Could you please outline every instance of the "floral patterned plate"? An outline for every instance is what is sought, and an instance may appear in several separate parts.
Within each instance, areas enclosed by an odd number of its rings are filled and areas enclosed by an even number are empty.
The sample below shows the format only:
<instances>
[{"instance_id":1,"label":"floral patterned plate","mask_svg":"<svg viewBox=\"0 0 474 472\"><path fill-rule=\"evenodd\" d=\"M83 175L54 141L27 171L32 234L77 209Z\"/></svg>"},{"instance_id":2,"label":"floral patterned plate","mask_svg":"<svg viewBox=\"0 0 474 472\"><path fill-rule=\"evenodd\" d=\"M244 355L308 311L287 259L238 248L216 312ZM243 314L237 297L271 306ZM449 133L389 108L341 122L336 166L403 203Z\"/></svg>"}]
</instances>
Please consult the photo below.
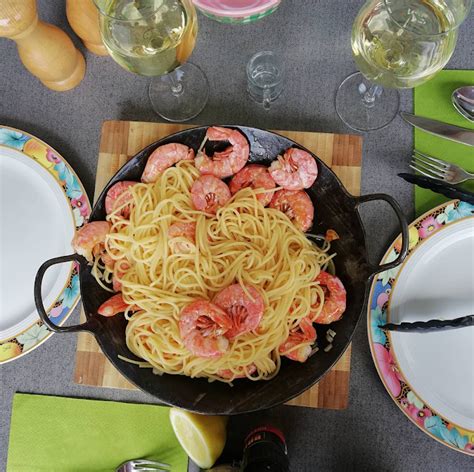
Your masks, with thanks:
<instances>
[{"instance_id":1,"label":"floral patterned plate","mask_svg":"<svg viewBox=\"0 0 474 472\"><path fill-rule=\"evenodd\" d=\"M0 364L13 360L27 353L45 341L51 334L40 321L35 308L33 296L33 284L37 269L46 259L72 252L71 241L76 229L82 226L90 215L91 207L84 189L77 176L67 162L53 149L42 141L22 131L0 125L0 229ZM43 295L46 299L49 316L54 318L56 323L63 324L71 313L80 298L78 268L74 262L57 267L43 284Z\"/></svg>"},{"instance_id":2,"label":"floral patterned plate","mask_svg":"<svg viewBox=\"0 0 474 472\"><path fill-rule=\"evenodd\" d=\"M368 309L368 336L373 359L378 372L389 394L410 420L426 433L440 442L458 451L474 456L474 372L472 368L474 360L474 326L463 329L421 333L384 332L378 326L390 322L411 321L438 318L448 319L473 313L474 303L474 272L472 267L474 258L474 205L454 200L437 207L414 221L410 226L409 253L404 263L395 269L379 274L372 284ZM396 259L401 243L400 236L391 246L383 258L383 263Z\"/></svg>"}]
</instances>

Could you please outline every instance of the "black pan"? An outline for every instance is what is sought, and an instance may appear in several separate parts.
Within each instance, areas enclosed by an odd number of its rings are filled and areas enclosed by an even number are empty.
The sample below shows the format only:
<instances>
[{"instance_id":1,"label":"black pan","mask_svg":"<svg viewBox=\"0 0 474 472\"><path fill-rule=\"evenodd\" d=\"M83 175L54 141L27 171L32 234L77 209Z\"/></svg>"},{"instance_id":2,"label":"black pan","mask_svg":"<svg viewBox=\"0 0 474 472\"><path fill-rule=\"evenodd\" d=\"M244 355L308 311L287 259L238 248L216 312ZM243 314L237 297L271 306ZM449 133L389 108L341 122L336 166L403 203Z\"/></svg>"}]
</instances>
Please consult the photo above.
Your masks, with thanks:
<instances>
[{"instance_id":1,"label":"black pan","mask_svg":"<svg viewBox=\"0 0 474 472\"><path fill-rule=\"evenodd\" d=\"M206 379L192 379L185 376L168 375L156 376L147 368L142 368L119 359L119 355L131 358L136 358L128 349L125 342L125 331L126 321L123 316L108 318L97 315L97 308L111 295L97 284L85 259L75 254L49 260L40 267L35 282L35 302L42 321L52 331L62 333L89 331L95 336L101 348L112 363L127 379L144 391L153 395L163 403L205 414L239 414L269 408L285 402L300 394L321 379L333 366L348 346L362 313L371 279L379 272L390 269L400 264L406 255L408 242L408 227L398 203L389 195L377 194L356 197L349 195L336 175L314 154L320 172L313 187L307 190L315 206L315 222L311 232L324 234L327 229L334 229L341 238L332 243L332 250L337 253L335 260L336 269L347 290L347 309L342 319L329 327L338 333L329 352L324 352L326 332L329 326L316 326L321 350L303 364L284 359L278 376L271 380L255 382L246 379L234 381L234 387L218 382L209 383ZM57 326L47 316L41 296L41 285L45 271L52 265L73 260L80 262L80 282L82 299L87 321L77 326ZM402 251L395 261L381 266L373 266L368 261L364 228L357 210L360 204L375 200L383 200L389 203L398 217L403 237ZM207 127L200 127L179 132L153 143L140 152L122 167L110 181L98 199L93 209L90 221L105 219L105 196L108 188L122 179L139 181L148 157L157 146L172 142L182 143L197 150L203 140ZM296 143L275 133L249 127L233 126L246 136L250 144L250 162L269 165L281 152L291 147L301 147Z\"/></svg>"}]
</instances>

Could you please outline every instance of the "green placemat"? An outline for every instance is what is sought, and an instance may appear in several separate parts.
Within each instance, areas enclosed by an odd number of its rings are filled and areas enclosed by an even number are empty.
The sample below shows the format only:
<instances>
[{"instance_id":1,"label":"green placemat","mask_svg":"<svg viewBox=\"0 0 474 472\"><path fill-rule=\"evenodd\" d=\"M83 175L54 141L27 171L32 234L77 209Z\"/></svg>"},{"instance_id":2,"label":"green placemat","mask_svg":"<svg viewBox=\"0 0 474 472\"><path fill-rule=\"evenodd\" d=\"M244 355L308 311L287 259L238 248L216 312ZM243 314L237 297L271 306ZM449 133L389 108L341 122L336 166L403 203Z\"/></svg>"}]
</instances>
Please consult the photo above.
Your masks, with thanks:
<instances>
[{"instance_id":1,"label":"green placemat","mask_svg":"<svg viewBox=\"0 0 474 472\"><path fill-rule=\"evenodd\" d=\"M77 399L40 395L14 394L8 455L7 472L111 472L124 461L135 458L144 458L155 459L170 464L173 472L183 472L187 470L187 457L174 435L168 416L170 408L158 406L130 404L114 402Z\"/></svg>"},{"instance_id":2,"label":"green placemat","mask_svg":"<svg viewBox=\"0 0 474 472\"><path fill-rule=\"evenodd\" d=\"M419 115L467 128L474 129L474 125L462 117L456 112L451 103L451 92L462 85L474 85L474 70L443 70L436 77L420 87L415 88L414 95L414 114ZM415 148L420 151L459 165L469 171L474 173L474 147L452 142L415 129L414 140ZM415 186L415 210L418 217L430 209L448 200L447 198L428 190ZM464 188L474 191L474 181L462 184Z\"/></svg>"}]
</instances>

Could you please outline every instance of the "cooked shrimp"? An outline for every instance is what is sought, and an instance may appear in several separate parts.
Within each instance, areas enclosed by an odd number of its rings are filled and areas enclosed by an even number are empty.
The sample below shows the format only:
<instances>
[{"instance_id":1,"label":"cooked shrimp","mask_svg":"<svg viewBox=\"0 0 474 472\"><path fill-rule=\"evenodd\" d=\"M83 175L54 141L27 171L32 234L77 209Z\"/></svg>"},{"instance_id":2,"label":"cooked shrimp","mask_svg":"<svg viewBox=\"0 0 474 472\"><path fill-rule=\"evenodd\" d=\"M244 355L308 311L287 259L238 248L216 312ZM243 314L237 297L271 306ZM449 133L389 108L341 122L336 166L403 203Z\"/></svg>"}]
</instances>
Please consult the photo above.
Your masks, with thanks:
<instances>
[{"instance_id":1,"label":"cooked shrimp","mask_svg":"<svg viewBox=\"0 0 474 472\"><path fill-rule=\"evenodd\" d=\"M219 357L229 348L229 340L224 336L228 330L232 327L232 320L226 312L216 305L206 300L196 300L188 305L181 311L179 325L180 335L186 348L193 354L200 357L212 358Z\"/></svg>"},{"instance_id":2,"label":"cooked shrimp","mask_svg":"<svg viewBox=\"0 0 474 472\"><path fill-rule=\"evenodd\" d=\"M207 213L216 214L218 208L224 206L231 197L230 191L227 185L223 181L212 175L203 175L194 182L191 189L191 196L193 204L196 209Z\"/></svg>"},{"instance_id":3,"label":"cooked shrimp","mask_svg":"<svg viewBox=\"0 0 474 472\"><path fill-rule=\"evenodd\" d=\"M325 239L327 242L331 242L340 239L340 237L337 232L333 229L328 229L326 232L325 237Z\"/></svg>"},{"instance_id":4,"label":"cooked shrimp","mask_svg":"<svg viewBox=\"0 0 474 472\"><path fill-rule=\"evenodd\" d=\"M122 207L120 211L120 215L127 219L130 217L131 207L132 195L130 191L130 187L134 186L138 182L130 181L120 181L113 185L108 191L106 195L105 202L105 207L107 215L111 214L116 208Z\"/></svg>"},{"instance_id":5,"label":"cooked shrimp","mask_svg":"<svg viewBox=\"0 0 474 472\"><path fill-rule=\"evenodd\" d=\"M102 253L104 249L105 239L108 233L110 232L111 224L105 221L94 221L86 224L77 231L72 241L73 249L80 255L84 256L89 262L93 262L93 256L96 256Z\"/></svg>"},{"instance_id":6,"label":"cooked shrimp","mask_svg":"<svg viewBox=\"0 0 474 472\"><path fill-rule=\"evenodd\" d=\"M247 375L252 375L257 369L254 363L247 366L237 368L238 373L234 373L231 369L222 369L217 372L217 375L225 379L230 380L247 377Z\"/></svg>"},{"instance_id":7,"label":"cooked shrimp","mask_svg":"<svg viewBox=\"0 0 474 472\"><path fill-rule=\"evenodd\" d=\"M321 324L329 324L340 319L346 308L346 291L341 281L338 277L332 275L322 270L316 279L325 292L324 304L319 314L313 318L313 322ZM319 308L318 304L315 308Z\"/></svg>"},{"instance_id":8,"label":"cooked shrimp","mask_svg":"<svg viewBox=\"0 0 474 472\"><path fill-rule=\"evenodd\" d=\"M317 165L315 159L307 152L303 150L295 148L289 148L283 155L278 157L271 165L269 170L272 177L277 184L287 190L299 190L310 187L316 180L318 173Z\"/></svg>"},{"instance_id":9,"label":"cooked shrimp","mask_svg":"<svg viewBox=\"0 0 474 472\"><path fill-rule=\"evenodd\" d=\"M98 310L98 314L106 317L110 317L125 311L129 306L124 300L121 293L118 293L113 296L107 300L100 306Z\"/></svg>"},{"instance_id":10,"label":"cooked shrimp","mask_svg":"<svg viewBox=\"0 0 474 472\"><path fill-rule=\"evenodd\" d=\"M116 261L104 250L101 254L101 258L103 263L104 263L106 268L110 271L113 271L115 264Z\"/></svg>"},{"instance_id":11,"label":"cooked shrimp","mask_svg":"<svg viewBox=\"0 0 474 472\"><path fill-rule=\"evenodd\" d=\"M151 183L155 182L160 174L173 165L182 160L190 160L194 159L194 150L185 145L178 143L170 143L157 147L149 157L146 165L141 177L141 181L147 183Z\"/></svg>"},{"instance_id":12,"label":"cooked shrimp","mask_svg":"<svg viewBox=\"0 0 474 472\"><path fill-rule=\"evenodd\" d=\"M172 249L174 253L189 253L193 251L195 247L195 242L196 222L185 222L179 221L174 223L169 227L168 232L169 242Z\"/></svg>"},{"instance_id":13,"label":"cooked shrimp","mask_svg":"<svg viewBox=\"0 0 474 472\"><path fill-rule=\"evenodd\" d=\"M212 157L206 155L204 151L199 151L194 162L201 174L210 174L220 178L230 177L242 169L248 161L249 155L249 145L247 139L239 131L228 128L216 127L209 127L206 133L206 139L212 141L228 141L231 145L221 152L215 152Z\"/></svg>"},{"instance_id":14,"label":"cooked shrimp","mask_svg":"<svg viewBox=\"0 0 474 472\"><path fill-rule=\"evenodd\" d=\"M284 356L294 361L305 362L308 358L312 350L311 345L315 342L317 335L316 331L312 324L311 320L308 318L303 318L300 322L297 328L291 331L287 339L279 348L279 352Z\"/></svg>"},{"instance_id":15,"label":"cooked shrimp","mask_svg":"<svg viewBox=\"0 0 474 472\"><path fill-rule=\"evenodd\" d=\"M268 168L262 165L255 164L251 164L246 166L234 175L229 185L230 190L233 195L243 188L250 187L254 189L263 189L267 190L275 188L276 184L269 173ZM257 199L261 202L263 206L267 206L270 202L275 192L267 192L265 193L261 193L257 195Z\"/></svg>"},{"instance_id":16,"label":"cooked shrimp","mask_svg":"<svg viewBox=\"0 0 474 472\"><path fill-rule=\"evenodd\" d=\"M226 311L231 318L232 322L232 328L227 331L226 336L229 340L237 336L251 331L257 328L262 318L265 306L263 298L255 288L245 283L245 287L249 294L246 293L240 284L233 284L219 292L212 301Z\"/></svg>"},{"instance_id":17,"label":"cooked shrimp","mask_svg":"<svg viewBox=\"0 0 474 472\"><path fill-rule=\"evenodd\" d=\"M114 265L115 269L113 274L112 279L113 290L116 292L120 292L122 288L122 284L119 279L121 279L125 274L130 267L129 263L124 257L122 260L116 261Z\"/></svg>"},{"instance_id":18,"label":"cooked shrimp","mask_svg":"<svg viewBox=\"0 0 474 472\"><path fill-rule=\"evenodd\" d=\"M276 192L269 206L285 213L292 222L303 232L307 231L312 225L314 214L314 207L310 198L305 191L301 190L294 191L282 189Z\"/></svg>"}]
</instances>

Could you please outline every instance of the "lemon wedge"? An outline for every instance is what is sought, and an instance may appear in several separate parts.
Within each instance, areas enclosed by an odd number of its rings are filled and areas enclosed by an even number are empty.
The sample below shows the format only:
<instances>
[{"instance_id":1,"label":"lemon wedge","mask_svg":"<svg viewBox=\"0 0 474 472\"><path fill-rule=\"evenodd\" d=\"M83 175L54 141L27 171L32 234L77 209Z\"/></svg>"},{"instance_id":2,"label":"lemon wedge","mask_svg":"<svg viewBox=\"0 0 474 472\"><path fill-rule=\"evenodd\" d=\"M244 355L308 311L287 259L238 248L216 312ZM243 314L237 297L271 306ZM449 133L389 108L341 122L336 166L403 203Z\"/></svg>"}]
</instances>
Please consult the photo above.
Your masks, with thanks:
<instances>
[{"instance_id":1,"label":"lemon wedge","mask_svg":"<svg viewBox=\"0 0 474 472\"><path fill-rule=\"evenodd\" d=\"M226 429L227 417L223 416L209 416L196 414L176 408L171 408L169 414L172 427L179 442L187 454L200 468L205 469L211 468L222 452L224 448L226 440Z\"/></svg>"}]
</instances>

